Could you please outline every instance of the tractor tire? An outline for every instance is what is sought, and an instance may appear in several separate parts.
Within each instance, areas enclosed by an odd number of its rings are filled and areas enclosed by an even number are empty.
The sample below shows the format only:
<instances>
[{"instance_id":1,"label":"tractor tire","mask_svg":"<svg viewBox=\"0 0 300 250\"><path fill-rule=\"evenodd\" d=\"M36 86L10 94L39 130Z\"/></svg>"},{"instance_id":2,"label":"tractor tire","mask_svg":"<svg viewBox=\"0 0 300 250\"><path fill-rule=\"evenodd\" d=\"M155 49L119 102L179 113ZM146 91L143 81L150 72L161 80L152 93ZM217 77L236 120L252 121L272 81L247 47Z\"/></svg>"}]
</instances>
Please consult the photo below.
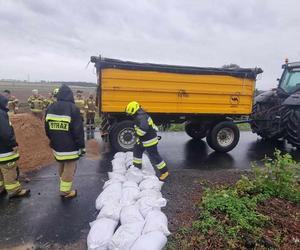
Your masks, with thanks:
<instances>
[{"instance_id":1,"label":"tractor tire","mask_svg":"<svg viewBox=\"0 0 300 250\"><path fill-rule=\"evenodd\" d=\"M198 123L187 121L185 124L185 131L191 138L196 139L203 139L207 134L207 126L204 125L200 123Z\"/></svg>"},{"instance_id":2,"label":"tractor tire","mask_svg":"<svg viewBox=\"0 0 300 250\"><path fill-rule=\"evenodd\" d=\"M115 151L119 151L123 152L132 151L134 146L136 142L136 138L134 128L134 123L131 121L126 120L117 123L113 125L112 129L110 130L109 137L111 145Z\"/></svg>"},{"instance_id":3,"label":"tractor tire","mask_svg":"<svg viewBox=\"0 0 300 250\"><path fill-rule=\"evenodd\" d=\"M286 134L285 133L285 138L289 144L290 143L293 146L299 148L300 148L300 107L291 107L285 114L283 118L285 130Z\"/></svg>"},{"instance_id":4,"label":"tractor tire","mask_svg":"<svg viewBox=\"0 0 300 250\"><path fill-rule=\"evenodd\" d=\"M270 140L277 140L284 137L284 128L282 123L282 119L278 118L277 117L277 116L281 117L286 111L286 108L283 106L281 106L277 109L272 109L269 104L257 103L253 106L253 110L251 116L250 114L250 118L252 121L250 124L253 133L255 133L265 139Z\"/></svg>"},{"instance_id":5,"label":"tractor tire","mask_svg":"<svg viewBox=\"0 0 300 250\"><path fill-rule=\"evenodd\" d=\"M218 152L228 152L232 150L237 144L239 140L240 134L239 129L236 124L230 121L222 121L218 123L208 132L208 134L206 138L208 145L213 149Z\"/></svg>"}]
</instances>

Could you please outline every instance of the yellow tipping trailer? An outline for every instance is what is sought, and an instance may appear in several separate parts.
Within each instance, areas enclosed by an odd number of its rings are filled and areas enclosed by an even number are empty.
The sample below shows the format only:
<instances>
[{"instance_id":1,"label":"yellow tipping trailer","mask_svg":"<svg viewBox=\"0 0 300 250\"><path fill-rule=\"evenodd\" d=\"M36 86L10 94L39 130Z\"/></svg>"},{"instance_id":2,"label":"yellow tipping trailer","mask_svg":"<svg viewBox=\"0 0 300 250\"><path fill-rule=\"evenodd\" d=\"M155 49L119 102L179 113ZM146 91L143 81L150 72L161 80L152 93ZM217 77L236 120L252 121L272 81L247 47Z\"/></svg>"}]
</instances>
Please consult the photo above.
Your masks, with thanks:
<instances>
[{"instance_id":1,"label":"yellow tipping trailer","mask_svg":"<svg viewBox=\"0 0 300 250\"><path fill-rule=\"evenodd\" d=\"M153 118L157 124L166 126L172 123L181 123L186 122L186 132L194 138L211 137L206 140L217 151L230 151L235 145L236 141L224 143L221 147L215 146L215 138L211 134L212 128L221 122L233 124L229 118L250 114L252 110L253 98L257 74L263 71L259 68L250 69L238 68L233 69L219 68L190 67L130 62L92 56L91 60L96 65L99 88L98 92L99 108L103 119L102 130L103 134L109 136L114 147L118 150L128 150L132 148L135 140L133 132L129 127L123 135L125 126L132 125L124 114L125 106L132 100L138 101L142 106Z\"/></svg>"}]
</instances>

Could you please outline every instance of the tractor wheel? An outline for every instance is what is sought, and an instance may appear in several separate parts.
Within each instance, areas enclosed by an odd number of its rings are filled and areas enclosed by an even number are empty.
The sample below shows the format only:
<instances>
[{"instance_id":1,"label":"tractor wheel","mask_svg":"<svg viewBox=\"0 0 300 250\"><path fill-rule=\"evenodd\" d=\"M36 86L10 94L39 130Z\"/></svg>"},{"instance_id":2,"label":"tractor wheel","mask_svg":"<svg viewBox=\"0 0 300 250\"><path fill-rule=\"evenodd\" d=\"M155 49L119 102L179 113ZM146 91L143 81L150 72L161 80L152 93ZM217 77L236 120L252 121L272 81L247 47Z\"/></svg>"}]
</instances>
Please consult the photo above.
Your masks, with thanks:
<instances>
[{"instance_id":1,"label":"tractor wheel","mask_svg":"<svg viewBox=\"0 0 300 250\"><path fill-rule=\"evenodd\" d=\"M122 151L124 152L133 150L133 148L136 142L136 138L134 128L134 122L125 120L114 124L109 134L110 142L112 147L117 151Z\"/></svg>"},{"instance_id":2,"label":"tractor wheel","mask_svg":"<svg viewBox=\"0 0 300 250\"><path fill-rule=\"evenodd\" d=\"M205 137L206 137L207 133L207 126L203 125L205 124L198 123L187 121L185 125L185 130L188 135L194 139L201 139Z\"/></svg>"},{"instance_id":3,"label":"tractor wheel","mask_svg":"<svg viewBox=\"0 0 300 250\"><path fill-rule=\"evenodd\" d=\"M250 119L253 121L249 124L251 125L252 132L257 134L263 138L266 139L272 140L276 140L283 137L283 134L284 128L282 125L282 119L279 118L286 112L286 108L284 106L280 106L280 107L275 109L268 104L258 103L257 103L253 106L253 110Z\"/></svg>"},{"instance_id":4,"label":"tractor wheel","mask_svg":"<svg viewBox=\"0 0 300 250\"><path fill-rule=\"evenodd\" d=\"M300 107L294 107L289 109L287 109L289 110L285 113L283 121L284 121L285 133L286 131L285 137L290 144L295 147L300 148Z\"/></svg>"}]
</instances>

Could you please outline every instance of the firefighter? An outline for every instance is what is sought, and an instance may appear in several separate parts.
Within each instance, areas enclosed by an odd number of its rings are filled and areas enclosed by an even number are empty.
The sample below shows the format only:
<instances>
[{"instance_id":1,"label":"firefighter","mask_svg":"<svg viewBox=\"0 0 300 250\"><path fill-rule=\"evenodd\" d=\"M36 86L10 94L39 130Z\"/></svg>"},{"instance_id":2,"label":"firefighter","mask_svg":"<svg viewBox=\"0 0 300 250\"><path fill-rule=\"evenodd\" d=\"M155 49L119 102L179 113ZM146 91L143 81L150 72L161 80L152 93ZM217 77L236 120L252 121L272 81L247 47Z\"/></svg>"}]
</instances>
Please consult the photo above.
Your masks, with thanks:
<instances>
[{"instance_id":1,"label":"firefighter","mask_svg":"<svg viewBox=\"0 0 300 250\"><path fill-rule=\"evenodd\" d=\"M136 134L138 138L133 151L133 163L135 167L140 168L142 167L142 156L145 150L148 152L151 162L153 162L158 170L160 175L159 178L161 181L165 181L169 175L168 169L165 161L161 157L159 153L157 147L158 141L157 133L158 129L154 123L152 119L141 107L138 102L132 101L127 105L126 110L126 114L133 117L134 123L135 123L134 127Z\"/></svg>"},{"instance_id":2,"label":"firefighter","mask_svg":"<svg viewBox=\"0 0 300 250\"><path fill-rule=\"evenodd\" d=\"M59 88L55 88L52 92L49 93L49 97L44 100L44 106L46 110L51 104L53 104L56 100L56 98Z\"/></svg>"},{"instance_id":3,"label":"firefighter","mask_svg":"<svg viewBox=\"0 0 300 250\"><path fill-rule=\"evenodd\" d=\"M0 194L8 193L9 198L22 197L29 195L30 191L29 189L24 189L18 180L17 169L17 160L19 159L18 146L15 137L14 131L12 126L9 121L8 113L8 99L0 94Z\"/></svg>"},{"instance_id":4,"label":"firefighter","mask_svg":"<svg viewBox=\"0 0 300 250\"><path fill-rule=\"evenodd\" d=\"M80 109L80 114L82 118L82 120L84 120L85 106L85 101L82 95L83 92L81 90L77 90L76 93L75 102L76 106Z\"/></svg>"},{"instance_id":5,"label":"firefighter","mask_svg":"<svg viewBox=\"0 0 300 250\"><path fill-rule=\"evenodd\" d=\"M63 198L74 198L77 194L77 190L72 189L74 174L75 174L77 161L85 152L84 131L83 126L83 122L81 117L79 108L75 106L72 90L66 85L62 85L57 95L57 101L51 105L49 107L46 112L45 119L45 130L47 135L50 140L50 145L53 150L55 159L59 162L60 189L60 193Z\"/></svg>"},{"instance_id":6,"label":"firefighter","mask_svg":"<svg viewBox=\"0 0 300 250\"><path fill-rule=\"evenodd\" d=\"M11 95L11 91L9 90L4 90L3 95L4 93L4 95L8 100L8 109L9 109L8 113L9 115L13 114L17 114L18 112L19 101L16 97Z\"/></svg>"},{"instance_id":7,"label":"firefighter","mask_svg":"<svg viewBox=\"0 0 300 250\"><path fill-rule=\"evenodd\" d=\"M32 97L31 95L28 99L28 103L30 107L31 112L37 117L41 119L42 119L43 115L44 103L44 99L39 93L37 89L33 89L32 92Z\"/></svg>"},{"instance_id":8,"label":"firefighter","mask_svg":"<svg viewBox=\"0 0 300 250\"><path fill-rule=\"evenodd\" d=\"M97 109L95 100L93 94L90 94L88 99L86 100L85 105L86 122L87 138L87 139L91 139L94 138L95 122L95 117Z\"/></svg>"}]
</instances>

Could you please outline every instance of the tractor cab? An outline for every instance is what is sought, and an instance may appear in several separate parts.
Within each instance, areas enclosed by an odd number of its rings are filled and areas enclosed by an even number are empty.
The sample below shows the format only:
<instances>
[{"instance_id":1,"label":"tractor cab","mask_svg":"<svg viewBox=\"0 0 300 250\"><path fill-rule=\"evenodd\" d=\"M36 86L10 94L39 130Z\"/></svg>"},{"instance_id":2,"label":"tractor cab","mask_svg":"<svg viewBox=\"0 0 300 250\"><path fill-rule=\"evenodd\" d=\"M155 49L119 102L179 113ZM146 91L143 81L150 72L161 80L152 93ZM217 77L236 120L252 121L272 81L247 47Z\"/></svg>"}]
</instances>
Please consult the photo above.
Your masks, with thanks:
<instances>
[{"instance_id":1,"label":"tractor cab","mask_svg":"<svg viewBox=\"0 0 300 250\"><path fill-rule=\"evenodd\" d=\"M284 70L280 80L279 81L278 94L281 95L288 96L300 90L300 62L297 62L289 63L288 62L282 66Z\"/></svg>"}]
</instances>

